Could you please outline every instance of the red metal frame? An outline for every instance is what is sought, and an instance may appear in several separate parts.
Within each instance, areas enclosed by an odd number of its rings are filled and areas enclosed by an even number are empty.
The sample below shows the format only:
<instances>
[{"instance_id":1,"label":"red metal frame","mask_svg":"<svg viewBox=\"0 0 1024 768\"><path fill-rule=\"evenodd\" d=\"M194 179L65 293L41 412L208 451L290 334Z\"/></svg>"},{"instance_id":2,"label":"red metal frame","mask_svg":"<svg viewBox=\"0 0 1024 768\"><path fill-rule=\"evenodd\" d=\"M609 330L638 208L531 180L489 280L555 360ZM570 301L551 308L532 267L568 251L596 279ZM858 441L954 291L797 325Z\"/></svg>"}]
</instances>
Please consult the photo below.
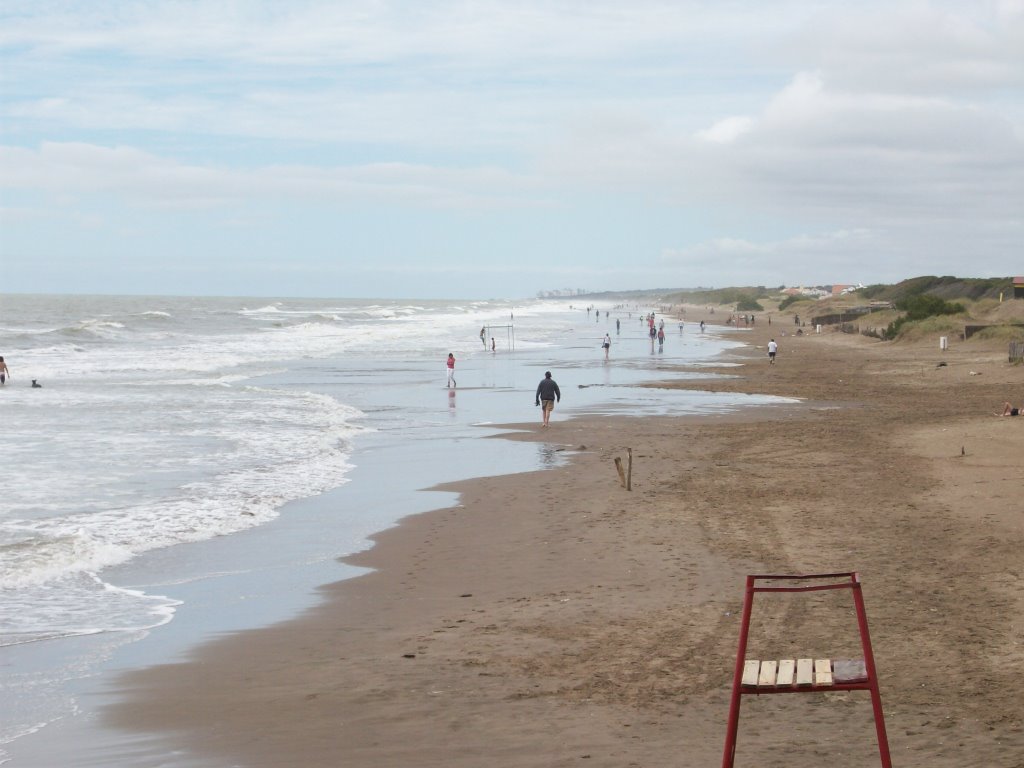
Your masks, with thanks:
<instances>
[{"instance_id":1,"label":"red metal frame","mask_svg":"<svg viewBox=\"0 0 1024 768\"><path fill-rule=\"evenodd\" d=\"M722 768L733 768L737 741L741 696L747 694L813 692L844 690L866 690L870 692L881 764L883 768L892 768L884 721L884 717L859 576L857 572L798 575L748 575L741 619L741 629L737 654ZM761 592L798 593L849 588L852 593L866 669L866 680L849 682L796 687L744 689L742 681L754 595ZM758 581L828 581L828 583L818 583L800 586L757 586Z\"/></svg>"}]
</instances>

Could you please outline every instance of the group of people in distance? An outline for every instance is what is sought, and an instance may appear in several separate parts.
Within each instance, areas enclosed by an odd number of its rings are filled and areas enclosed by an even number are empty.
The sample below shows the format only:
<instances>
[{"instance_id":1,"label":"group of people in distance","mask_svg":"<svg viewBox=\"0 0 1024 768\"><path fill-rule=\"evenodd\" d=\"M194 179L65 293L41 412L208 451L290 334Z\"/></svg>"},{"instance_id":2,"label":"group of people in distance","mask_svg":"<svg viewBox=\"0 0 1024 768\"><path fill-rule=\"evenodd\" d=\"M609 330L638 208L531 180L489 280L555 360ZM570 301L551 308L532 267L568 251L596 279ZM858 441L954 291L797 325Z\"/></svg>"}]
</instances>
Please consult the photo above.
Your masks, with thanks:
<instances>
[{"instance_id":1,"label":"group of people in distance","mask_svg":"<svg viewBox=\"0 0 1024 768\"><path fill-rule=\"evenodd\" d=\"M552 378L549 370L538 385L535 395L535 404L539 406L543 405L543 427L549 426L550 415L553 410L555 402L560 402L560 391L557 384ZM652 313L641 317L641 323L647 321L652 340L656 338L663 343L664 337L664 320L659 328L655 322L655 317ZM454 373L455 365L454 353L449 353L447 361L447 387L451 388L456 386ZM774 365L779 346L773 337L769 342L767 348L769 364ZM1024 412L1024 408L1014 408L1006 402L1002 416L1016 416ZM600 345L604 351L605 361L609 359L611 340L610 335L606 333ZM480 338L486 350L486 328L481 328ZM705 324L702 319L700 325L703 332ZM494 342L492 338L492 351L494 351Z\"/></svg>"},{"instance_id":2,"label":"group of people in distance","mask_svg":"<svg viewBox=\"0 0 1024 768\"><path fill-rule=\"evenodd\" d=\"M542 427L548 427L550 423L550 417L556 402L560 402L561 393L557 383L552 377L551 371L547 371L537 387L535 394L535 405L542 406ZM660 343L664 344L664 320L661 321L660 326L656 326L654 312L641 317L641 323L646 321L649 325L652 342L656 337ZM453 353L449 353L446 364L447 382L447 388L453 388L457 386L454 373L456 360ZM605 360L609 359L611 343L610 333L606 333L601 343L601 347L604 351ZM483 346L486 350L487 328L482 326L479 336ZM495 342L492 337L491 345L492 352L495 351ZM620 325L618 319L616 325L618 332ZM705 323L701 320L701 331ZM587 308L588 316L591 308ZM600 313L596 312L598 318Z\"/></svg>"}]
</instances>

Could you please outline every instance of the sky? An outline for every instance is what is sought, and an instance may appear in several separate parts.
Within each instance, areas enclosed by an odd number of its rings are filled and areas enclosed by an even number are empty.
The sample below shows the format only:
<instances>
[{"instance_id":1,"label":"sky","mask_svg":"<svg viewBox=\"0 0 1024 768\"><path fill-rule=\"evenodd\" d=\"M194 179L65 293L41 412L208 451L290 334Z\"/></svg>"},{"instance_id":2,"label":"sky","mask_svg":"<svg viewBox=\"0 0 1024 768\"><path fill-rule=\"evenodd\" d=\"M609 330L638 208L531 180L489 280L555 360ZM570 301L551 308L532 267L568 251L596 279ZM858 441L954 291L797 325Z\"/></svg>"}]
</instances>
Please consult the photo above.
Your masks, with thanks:
<instances>
[{"instance_id":1,"label":"sky","mask_svg":"<svg viewBox=\"0 0 1024 768\"><path fill-rule=\"evenodd\" d=\"M0 4L0 292L414 298L520 298L562 288L596 291L702 287L888 283L923 274L987 277L1024 274L1024 0L929 2L606 0L457 0L124 1L3 0Z\"/></svg>"}]
</instances>

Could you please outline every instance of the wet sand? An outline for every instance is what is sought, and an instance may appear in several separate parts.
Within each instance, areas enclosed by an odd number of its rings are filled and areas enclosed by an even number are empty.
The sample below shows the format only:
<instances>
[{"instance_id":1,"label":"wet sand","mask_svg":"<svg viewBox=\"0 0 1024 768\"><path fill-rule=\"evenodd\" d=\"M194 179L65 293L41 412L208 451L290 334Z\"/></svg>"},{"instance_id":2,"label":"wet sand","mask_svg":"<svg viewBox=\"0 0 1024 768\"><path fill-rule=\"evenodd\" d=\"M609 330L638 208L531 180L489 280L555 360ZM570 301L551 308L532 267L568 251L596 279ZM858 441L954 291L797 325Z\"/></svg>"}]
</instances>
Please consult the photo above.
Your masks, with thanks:
<instances>
[{"instance_id":1,"label":"wet sand","mask_svg":"<svg viewBox=\"0 0 1024 768\"><path fill-rule=\"evenodd\" d=\"M1024 503L1024 418L995 418L1005 399L1024 400L1024 369L1007 364L1004 343L966 343L940 353L937 341L891 344L836 334L781 337L784 324L760 325L744 337L751 345L730 355L737 378L674 385L805 398L803 405L760 408L724 417L558 419L545 431L537 423L501 439L542 441L571 457L565 467L448 485L462 495L459 506L410 517L349 562L377 570L325 588L326 603L297 620L230 636L201 648L189 662L150 668L125 677L126 699L106 713L116 726L162 735L170 749L185 750L210 766L710 766L721 762L745 573L861 571L894 764L901 766L1024 766L1024 705L1017 680L1024 669ZM795 696L744 697L736 765L809 767L878 764L869 699L863 691ZM753 627L749 657L856 656L856 630L845 602L788 598L766 606ZM622 489L612 461L633 449L633 491ZM764 348L771 334L780 344L777 365L769 366Z\"/></svg>"}]
</instances>

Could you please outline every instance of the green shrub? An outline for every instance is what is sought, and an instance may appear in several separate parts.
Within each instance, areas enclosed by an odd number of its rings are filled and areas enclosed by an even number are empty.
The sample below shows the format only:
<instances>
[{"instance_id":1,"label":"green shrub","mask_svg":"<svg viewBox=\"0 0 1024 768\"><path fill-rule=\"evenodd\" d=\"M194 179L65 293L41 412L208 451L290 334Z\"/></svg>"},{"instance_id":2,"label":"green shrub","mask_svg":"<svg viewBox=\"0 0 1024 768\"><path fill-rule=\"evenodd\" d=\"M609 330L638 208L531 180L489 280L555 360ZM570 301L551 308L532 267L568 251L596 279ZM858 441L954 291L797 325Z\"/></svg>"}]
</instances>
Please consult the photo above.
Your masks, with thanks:
<instances>
[{"instance_id":1,"label":"green shrub","mask_svg":"<svg viewBox=\"0 0 1024 768\"><path fill-rule=\"evenodd\" d=\"M884 284L873 284L857 290L857 293L867 299L871 299L884 294L891 286Z\"/></svg>"},{"instance_id":2,"label":"green shrub","mask_svg":"<svg viewBox=\"0 0 1024 768\"><path fill-rule=\"evenodd\" d=\"M962 313L966 310L961 303L952 303L930 294L915 294L905 297L896 303L896 308L906 313L906 319L913 320L920 320L932 316L958 314Z\"/></svg>"},{"instance_id":3,"label":"green shrub","mask_svg":"<svg viewBox=\"0 0 1024 768\"><path fill-rule=\"evenodd\" d=\"M890 340L896 338L904 326L909 322L919 323L927 319L942 316L960 314L965 312L965 307L960 303L948 302L934 295L921 293L914 293L903 298L896 302L896 308L906 313L890 323L881 336L885 339ZM949 327L944 324L933 324L936 328L943 327Z\"/></svg>"},{"instance_id":4,"label":"green shrub","mask_svg":"<svg viewBox=\"0 0 1024 768\"><path fill-rule=\"evenodd\" d=\"M886 329L881 334L881 339L890 340L896 338L901 328L908 320L908 318L904 316L890 322Z\"/></svg>"}]
</instances>

